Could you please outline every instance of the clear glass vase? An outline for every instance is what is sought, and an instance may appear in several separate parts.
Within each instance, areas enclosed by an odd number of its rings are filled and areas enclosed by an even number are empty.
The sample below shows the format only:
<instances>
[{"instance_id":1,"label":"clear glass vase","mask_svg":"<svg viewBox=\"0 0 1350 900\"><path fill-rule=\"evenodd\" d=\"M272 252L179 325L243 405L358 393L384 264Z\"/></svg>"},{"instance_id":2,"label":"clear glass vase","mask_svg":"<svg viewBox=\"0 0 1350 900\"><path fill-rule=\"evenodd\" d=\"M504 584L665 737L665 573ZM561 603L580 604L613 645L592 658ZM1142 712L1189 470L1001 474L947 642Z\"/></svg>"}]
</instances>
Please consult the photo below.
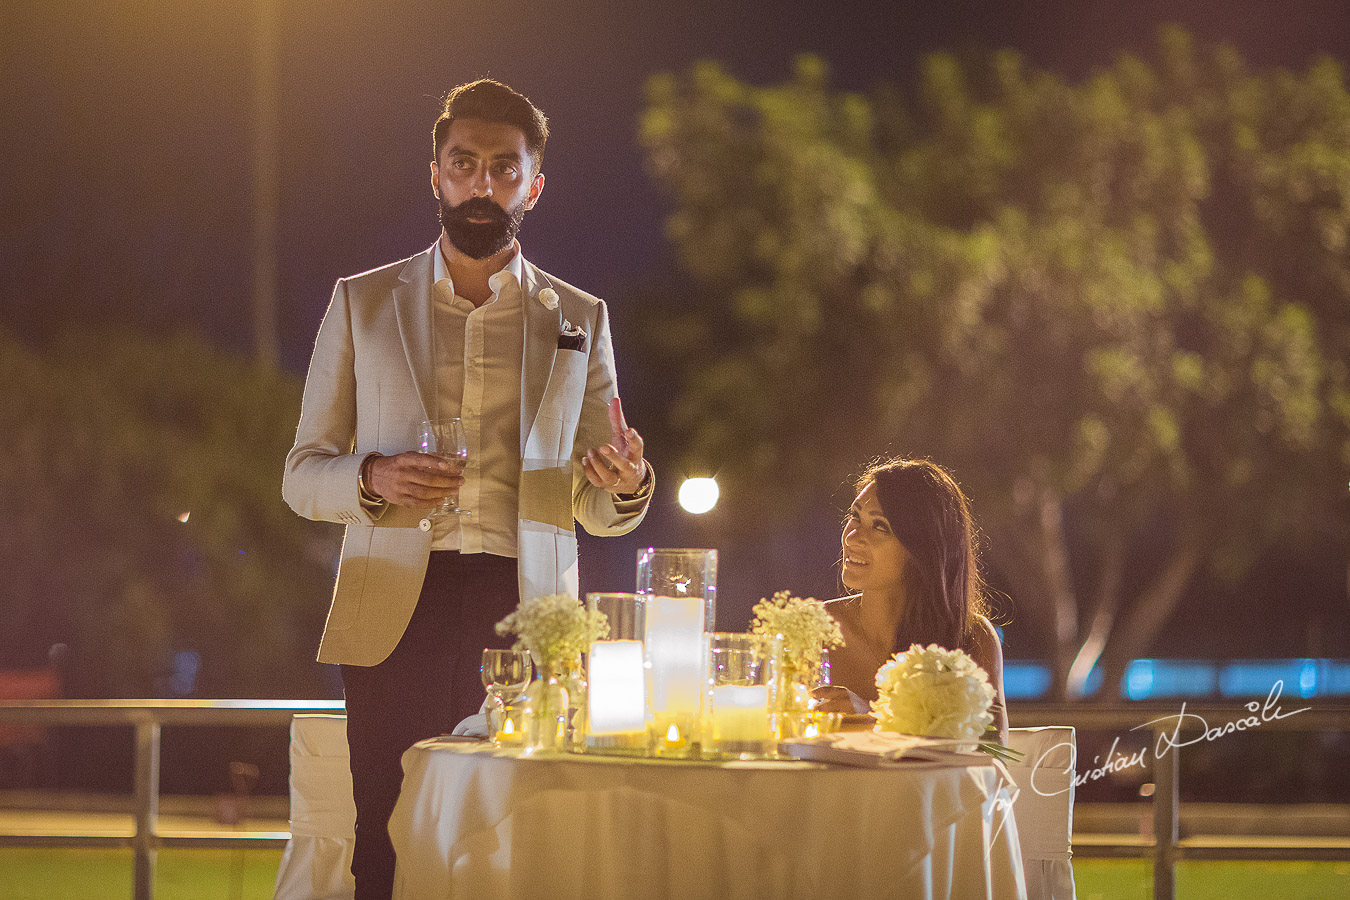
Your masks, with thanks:
<instances>
[{"instance_id":1,"label":"clear glass vase","mask_svg":"<svg viewBox=\"0 0 1350 900\"><path fill-rule=\"evenodd\" d=\"M569 717L569 695L565 683L566 679L565 668L560 662L543 663L536 667L536 676L526 691L526 732L523 750L527 754L538 752L561 752L567 749L567 729Z\"/></svg>"},{"instance_id":2,"label":"clear glass vase","mask_svg":"<svg viewBox=\"0 0 1350 900\"><path fill-rule=\"evenodd\" d=\"M795 738L804 736L806 721L811 709L811 693L803 681L795 680L789 675L785 675L779 688L777 714L777 735L780 740Z\"/></svg>"},{"instance_id":3,"label":"clear glass vase","mask_svg":"<svg viewBox=\"0 0 1350 900\"><path fill-rule=\"evenodd\" d=\"M572 661L564 668L561 682L568 695L568 706L566 736L566 748L574 752L583 753L586 748L586 731L588 688L586 673L580 656Z\"/></svg>"}]
</instances>

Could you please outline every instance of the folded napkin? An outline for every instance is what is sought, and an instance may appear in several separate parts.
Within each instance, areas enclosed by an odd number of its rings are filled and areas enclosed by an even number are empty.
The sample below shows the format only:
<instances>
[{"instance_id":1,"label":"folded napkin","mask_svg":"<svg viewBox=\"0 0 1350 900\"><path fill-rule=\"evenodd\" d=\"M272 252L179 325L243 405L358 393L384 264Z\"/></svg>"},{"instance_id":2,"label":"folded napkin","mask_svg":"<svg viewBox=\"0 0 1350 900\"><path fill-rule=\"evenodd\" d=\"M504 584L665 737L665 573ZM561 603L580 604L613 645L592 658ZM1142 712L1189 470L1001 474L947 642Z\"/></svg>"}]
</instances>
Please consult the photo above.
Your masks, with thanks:
<instances>
[{"instance_id":1,"label":"folded napkin","mask_svg":"<svg viewBox=\"0 0 1350 900\"><path fill-rule=\"evenodd\" d=\"M488 721L485 713L479 713L467 717L456 724L451 735L488 739Z\"/></svg>"},{"instance_id":2,"label":"folded napkin","mask_svg":"<svg viewBox=\"0 0 1350 900\"><path fill-rule=\"evenodd\" d=\"M991 763L991 757L975 749L975 744L969 741L870 731L843 731L812 738L781 742L780 748L795 758L857 766L909 766L919 763L953 766L985 765Z\"/></svg>"}]
</instances>

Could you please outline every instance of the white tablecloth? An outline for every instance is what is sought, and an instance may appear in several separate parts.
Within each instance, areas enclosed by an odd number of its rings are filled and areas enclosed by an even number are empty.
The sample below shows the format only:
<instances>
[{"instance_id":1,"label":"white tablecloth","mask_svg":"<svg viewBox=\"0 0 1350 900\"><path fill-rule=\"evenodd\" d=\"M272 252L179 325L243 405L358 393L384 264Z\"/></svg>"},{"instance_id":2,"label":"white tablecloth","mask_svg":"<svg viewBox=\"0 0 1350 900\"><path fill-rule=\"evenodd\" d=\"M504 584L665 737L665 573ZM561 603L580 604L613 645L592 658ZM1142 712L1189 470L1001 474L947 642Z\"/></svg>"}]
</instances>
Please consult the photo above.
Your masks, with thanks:
<instances>
[{"instance_id":1,"label":"white tablecloth","mask_svg":"<svg viewBox=\"0 0 1350 900\"><path fill-rule=\"evenodd\" d=\"M462 897L645 898L886 898L890 897L1025 898L1016 827L1004 777L994 765L956 768L860 769L794 761L714 764L579 756L522 757L487 746L429 740L413 746L404 756L405 785L389 826L399 865L394 898L408 900Z\"/></svg>"}]
</instances>

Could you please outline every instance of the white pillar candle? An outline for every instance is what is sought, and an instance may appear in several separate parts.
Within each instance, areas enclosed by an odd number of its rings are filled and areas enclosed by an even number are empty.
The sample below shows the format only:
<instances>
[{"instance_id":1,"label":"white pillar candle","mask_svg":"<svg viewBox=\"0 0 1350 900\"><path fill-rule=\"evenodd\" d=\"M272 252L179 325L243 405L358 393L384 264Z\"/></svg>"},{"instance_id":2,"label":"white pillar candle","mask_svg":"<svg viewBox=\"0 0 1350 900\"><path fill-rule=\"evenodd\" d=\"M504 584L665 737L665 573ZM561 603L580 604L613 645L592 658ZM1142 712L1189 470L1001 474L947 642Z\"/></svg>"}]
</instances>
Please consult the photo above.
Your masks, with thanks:
<instances>
[{"instance_id":1,"label":"white pillar candle","mask_svg":"<svg viewBox=\"0 0 1350 900\"><path fill-rule=\"evenodd\" d=\"M653 731L659 737L666 737L672 724L677 726L680 736L676 746L657 743L658 751L683 752L694 738L696 725L702 714L702 703L706 685L707 645L704 630L704 601L702 597L676 597L654 596L647 600L645 649L649 680L649 710Z\"/></svg>"},{"instance_id":2,"label":"white pillar candle","mask_svg":"<svg viewBox=\"0 0 1350 900\"><path fill-rule=\"evenodd\" d=\"M712 692L712 719L713 739L719 746L726 743L737 744L768 741L771 736L768 709L768 687L764 685L748 686L734 685L714 686Z\"/></svg>"},{"instance_id":3,"label":"white pillar candle","mask_svg":"<svg viewBox=\"0 0 1350 900\"><path fill-rule=\"evenodd\" d=\"M645 698L645 680L642 642L635 640L599 641L592 644L589 652L587 709L589 716L588 734L597 736L646 733Z\"/></svg>"}]
</instances>

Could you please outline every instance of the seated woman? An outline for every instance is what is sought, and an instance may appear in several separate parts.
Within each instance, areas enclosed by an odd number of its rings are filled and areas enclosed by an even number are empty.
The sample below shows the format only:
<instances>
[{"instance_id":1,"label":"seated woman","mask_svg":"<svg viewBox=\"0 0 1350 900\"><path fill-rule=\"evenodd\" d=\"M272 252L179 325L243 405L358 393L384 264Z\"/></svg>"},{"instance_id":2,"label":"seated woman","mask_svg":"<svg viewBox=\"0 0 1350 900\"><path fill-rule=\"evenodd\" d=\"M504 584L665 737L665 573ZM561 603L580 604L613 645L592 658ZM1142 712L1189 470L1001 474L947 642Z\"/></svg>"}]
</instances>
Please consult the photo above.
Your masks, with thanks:
<instances>
[{"instance_id":1,"label":"seated woman","mask_svg":"<svg viewBox=\"0 0 1350 900\"><path fill-rule=\"evenodd\" d=\"M954 480L938 466L926 460L893 459L872 465L858 480L856 498L844 521L842 536L842 583L853 595L828 602L826 607L839 623L846 645L830 652L831 685L816 690L821 710L866 712L865 701L876 700L875 674L882 664L914 643L964 649L986 672L995 691L994 723L1004 744L1007 738L1002 652L997 634L985 614L984 588L978 572L975 531L966 498Z\"/></svg>"}]
</instances>

